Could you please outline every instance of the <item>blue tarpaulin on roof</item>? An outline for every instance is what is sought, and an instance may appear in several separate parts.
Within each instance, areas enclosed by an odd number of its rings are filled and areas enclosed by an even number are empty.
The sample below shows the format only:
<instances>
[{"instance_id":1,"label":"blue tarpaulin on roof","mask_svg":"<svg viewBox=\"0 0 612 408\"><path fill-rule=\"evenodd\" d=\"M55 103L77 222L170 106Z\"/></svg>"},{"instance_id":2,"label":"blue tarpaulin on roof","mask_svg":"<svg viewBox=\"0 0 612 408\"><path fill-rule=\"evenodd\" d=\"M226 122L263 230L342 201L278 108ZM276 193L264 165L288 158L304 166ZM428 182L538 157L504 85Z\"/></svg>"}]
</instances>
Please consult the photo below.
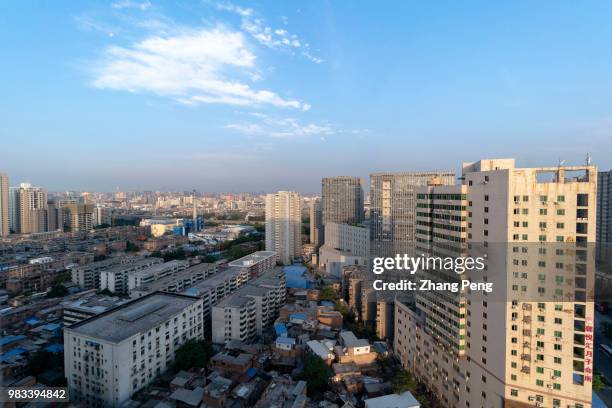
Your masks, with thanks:
<instances>
[{"instance_id":1,"label":"blue tarpaulin on roof","mask_svg":"<svg viewBox=\"0 0 612 408\"><path fill-rule=\"evenodd\" d=\"M247 370L246 374L249 378L253 378L257 373L257 368L252 367Z\"/></svg>"},{"instance_id":2,"label":"blue tarpaulin on roof","mask_svg":"<svg viewBox=\"0 0 612 408\"><path fill-rule=\"evenodd\" d=\"M277 336L282 336L286 334L287 334L287 330L286 326L282 323L275 323L274 326Z\"/></svg>"},{"instance_id":3,"label":"blue tarpaulin on roof","mask_svg":"<svg viewBox=\"0 0 612 408\"><path fill-rule=\"evenodd\" d=\"M290 320L294 319L299 320L307 320L307 318L306 314L302 313L293 313L289 315Z\"/></svg>"},{"instance_id":4,"label":"blue tarpaulin on roof","mask_svg":"<svg viewBox=\"0 0 612 408\"><path fill-rule=\"evenodd\" d=\"M5 346L12 343L25 339L25 335L11 335L1 338L0 339L0 346Z\"/></svg>"},{"instance_id":5,"label":"blue tarpaulin on roof","mask_svg":"<svg viewBox=\"0 0 612 408\"><path fill-rule=\"evenodd\" d=\"M26 318L25 323L30 325L34 325L40 322L40 319L36 317L31 317L27 319Z\"/></svg>"},{"instance_id":6,"label":"blue tarpaulin on roof","mask_svg":"<svg viewBox=\"0 0 612 408\"><path fill-rule=\"evenodd\" d=\"M8 361L13 357L18 356L26 352L28 350L19 347L8 351L0 356L0 361Z\"/></svg>"},{"instance_id":7,"label":"blue tarpaulin on roof","mask_svg":"<svg viewBox=\"0 0 612 408\"><path fill-rule=\"evenodd\" d=\"M282 270L285 272L287 283L287 288L301 289L305 289L312 288L312 278L306 267L302 265L293 265L289 266L285 266Z\"/></svg>"},{"instance_id":8,"label":"blue tarpaulin on roof","mask_svg":"<svg viewBox=\"0 0 612 408\"><path fill-rule=\"evenodd\" d=\"M45 350L51 353L59 353L63 352L64 348L63 345L59 344L52 344L45 348Z\"/></svg>"}]
</instances>

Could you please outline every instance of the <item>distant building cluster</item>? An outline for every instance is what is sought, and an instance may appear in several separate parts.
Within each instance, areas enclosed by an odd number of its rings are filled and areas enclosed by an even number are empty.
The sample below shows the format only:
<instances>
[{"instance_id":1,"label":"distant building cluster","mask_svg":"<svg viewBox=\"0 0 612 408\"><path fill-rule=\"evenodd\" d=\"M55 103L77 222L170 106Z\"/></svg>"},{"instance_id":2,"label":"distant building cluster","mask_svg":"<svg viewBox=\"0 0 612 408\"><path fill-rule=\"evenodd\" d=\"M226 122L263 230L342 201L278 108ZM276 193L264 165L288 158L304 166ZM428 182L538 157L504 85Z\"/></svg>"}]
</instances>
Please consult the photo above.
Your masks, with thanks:
<instances>
[{"instance_id":1,"label":"distant building cluster","mask_svg":"<svg viewBox=\"0 0 612 408\"><path fill-rule=\"evenodd\" d=\"M372 173L367 193L360 176L323 177L320 192L310 197L289 189L267 194L199 194L195 192L50 192L25 182L11 187L7 174L0 173L0 364L4 386L27 387L68 386L72 405L87 407L365 408L472 407L593 407L593 389L606 386L602 364L609 363L602 321L609 309L604 295L612 286L604 268L610 265L612 230L612 174L590 165L519 168L513 159L487 159L463 164L459 178L451 171ZM377 290L372 282L427 279L436 284L464 278L435 268L416 271L415 276L388 267L382 276L371 273L372 259L399 255L461 258L476 252L487 262L477 279L495 285L494 292Z\"/></svg>"}]
</instances>

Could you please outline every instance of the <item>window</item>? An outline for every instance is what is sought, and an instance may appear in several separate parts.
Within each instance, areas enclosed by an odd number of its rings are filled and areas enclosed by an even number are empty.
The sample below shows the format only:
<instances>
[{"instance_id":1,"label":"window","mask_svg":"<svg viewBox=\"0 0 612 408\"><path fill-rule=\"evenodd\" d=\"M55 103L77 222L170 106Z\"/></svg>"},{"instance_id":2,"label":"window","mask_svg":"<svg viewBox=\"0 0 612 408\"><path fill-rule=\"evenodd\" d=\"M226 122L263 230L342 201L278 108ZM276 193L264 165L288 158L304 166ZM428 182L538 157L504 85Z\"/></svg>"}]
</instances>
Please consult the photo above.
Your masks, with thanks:
<instances>
[{"instance_id":1,"label":"window","mask_svg":"<svg viewBox=\"0 0 612 408\"><path fill-rule=\"evenodd\" d=\"M564 202L565 200L565 196L561 195L557 196L557 201L560 202Z\"/></svg>"},{"instance_id":2,"label":"window","mask_svg":"<svg viewBox=\"0 0 612 408\"><path fill-rule=\"evenodd\" d=\"M511 396L517 397L518 395L518 390L514 389L511 389Z\"/></svg>"},{"instance_id":3,"label":"window","mask_svg":"<svg viewBox=\"0 0 612 408\"><path fill-rule=\"evenodd\" d=\"M557 209L557 215L561 216L565 215L565 210L563 209Z\"/></svg>"},{"instance_id":4,"label":"window","mask_svg":"<svg viewBox=\"0 0 612 408\"><path fill-rule=\"evenodd\" d=\"M539 379L537 380L536 381L536 385L542 387L544 386L544 381Z\"/></svg>"},{"instance_id":5,"label":"window","mask_svg":"<svg viewBox=\"0 0 612 408\"><path fill-rule=\"evenodd\" d=\"M536 367L536 372L540 374L543 374L544 372L544 368L542 367Z\"/></svg>"},{"instance_id":6,"label":"window","mask_svg":"<svg viewBox=\"0 0 612 408\"><path fill-rule=\"evenodd\" d=\"M577 206L588 206L588 194L577 194Z\"/></svg>"}]
</instances>

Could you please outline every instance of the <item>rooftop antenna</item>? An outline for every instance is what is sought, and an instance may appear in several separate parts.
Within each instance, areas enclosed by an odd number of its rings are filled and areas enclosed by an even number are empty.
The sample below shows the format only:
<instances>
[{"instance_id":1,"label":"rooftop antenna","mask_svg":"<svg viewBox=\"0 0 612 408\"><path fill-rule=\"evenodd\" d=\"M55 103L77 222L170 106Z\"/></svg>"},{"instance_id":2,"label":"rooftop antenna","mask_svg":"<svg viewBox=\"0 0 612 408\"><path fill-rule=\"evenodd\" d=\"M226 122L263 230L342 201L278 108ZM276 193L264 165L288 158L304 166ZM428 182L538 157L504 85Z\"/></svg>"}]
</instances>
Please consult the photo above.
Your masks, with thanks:
<instances>
[{"instance_id":1,"label":"rooftop antenna","mask_svg":"<svg viewBox=\"0 0 612 408\"><path fill-rule=\"evenodd\" d=\"M586 159L586 165L589 166L591 165L591 155L588 153L587 152Z\"/></svg>"}]
</instances>

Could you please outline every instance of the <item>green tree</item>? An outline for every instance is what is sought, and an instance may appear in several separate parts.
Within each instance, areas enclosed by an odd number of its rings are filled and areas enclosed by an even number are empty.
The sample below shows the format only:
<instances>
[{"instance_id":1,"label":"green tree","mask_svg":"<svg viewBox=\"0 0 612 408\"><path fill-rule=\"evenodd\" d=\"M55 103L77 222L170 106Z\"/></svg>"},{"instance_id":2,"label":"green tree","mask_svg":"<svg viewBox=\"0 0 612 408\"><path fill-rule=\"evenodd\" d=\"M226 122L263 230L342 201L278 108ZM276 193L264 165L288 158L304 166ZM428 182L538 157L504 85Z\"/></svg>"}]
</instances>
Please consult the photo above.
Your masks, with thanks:
<instances>
[{"instance_id":1,"label":"green tree","mask_svg":"<svg viewBox=\"0 0 612 408\"><path fill-rule=\"evenodd\" d=\"M210 359L214 353L211 343L201 340L189 340L176 350L174 366L176 370L188 370L195 367L200 368L206 367Z\"/></svg>"},{"instance_id":2,"label":"green tree","mask_svg":"<svg viewBox=\"0 0 612 408\"><path fill-rule=\"evenodd\" d=\"M217 261L218 260L216 256L212 255L207 255L203 257L203 262L208 263L213 263Z\"/></svg>"},{"instance_id":3,"label":"green tree","mask_svg":"<svg viewBox=\"0 0 612 408\"><path fill-rule=\"evenodd\" d=\"M311 355L306 358L303 371L301 377L302 380L307 381L308 386L307 388L308 396L312 398L320 397L329 387L328 380L333 375L329 367L320 357Z\"/></svg>"},{"instance_id":4,"label":"green tree","mask_svg":"<svg viewBox=\"0 0 612 408\"><path fill-rule=\"evenodd\" d=\"M137 252L139 251L139 247L137 245L130 241L127 241L126 244L126 252Z\"/></svg>"},{"instance_id":5,"label":"green tree","mask_svg":"<svg viewBox=\"0 0 612 408\"><path fill-rule=\"evenodd\" d=\"M163 256L164 262L168 262L172 260L182 260L186 259L186 255L185 251L181 248L180 248L173 251L170 251L163 254Z\"/></svg>"},{"instance_id":6,"label":"green tree","mask_svg":"<svg viewBox=\"0 0 612 408\"><path fill-rule=\"evenodd\" d=\"M324 301L333 301L337 300L338 296L337 296L336 292L332 286L326 286L320 291L319 296L319 300Z\"/></svg>"},{"instance_id":7,"label":"green tree","mask_svg":"<svg viewBox=\"0 0 612 408\"><path fill-rule=\"evenodd\" d=\"M414 377L410 373L405 370L400 370L396 375L391 381L392 388L395 393L400 394L406 391L411 391L412 393L416 393L418 385L418 383Z\"/></svg>"},{"instance_id":8,"label":"green tree","mask_svg":"<svg viewBox=\"0 0 612 408\"><path fill-rule=\"evenodd\" d=\"M53 298L62 297L68 294L68 290L64 285L60 284L56 284L52 285L51 290L45 295L49 298Z\"/></svg>"},{"instance_id":9,"label":"green tree","mask_svg":"<svg viewBox=\"0 0 612 408\"><path fill-rule=\"evenodd\" d=\"M603 375L599 372L596 372L593 377L592 388L594 391L598 391L604 388L608 385L608 383Z\"/></svg>"},{"instance_id":10,"label":"green tree","mask_svg":"<svg viewBox=\"0 0 612 408\"><path fill-rule=\"evenodd\" d=\"M114 293L107 288L104 289L98 292L98 294L106 296L114 296Z\"/></svg>"}]
</instances>

